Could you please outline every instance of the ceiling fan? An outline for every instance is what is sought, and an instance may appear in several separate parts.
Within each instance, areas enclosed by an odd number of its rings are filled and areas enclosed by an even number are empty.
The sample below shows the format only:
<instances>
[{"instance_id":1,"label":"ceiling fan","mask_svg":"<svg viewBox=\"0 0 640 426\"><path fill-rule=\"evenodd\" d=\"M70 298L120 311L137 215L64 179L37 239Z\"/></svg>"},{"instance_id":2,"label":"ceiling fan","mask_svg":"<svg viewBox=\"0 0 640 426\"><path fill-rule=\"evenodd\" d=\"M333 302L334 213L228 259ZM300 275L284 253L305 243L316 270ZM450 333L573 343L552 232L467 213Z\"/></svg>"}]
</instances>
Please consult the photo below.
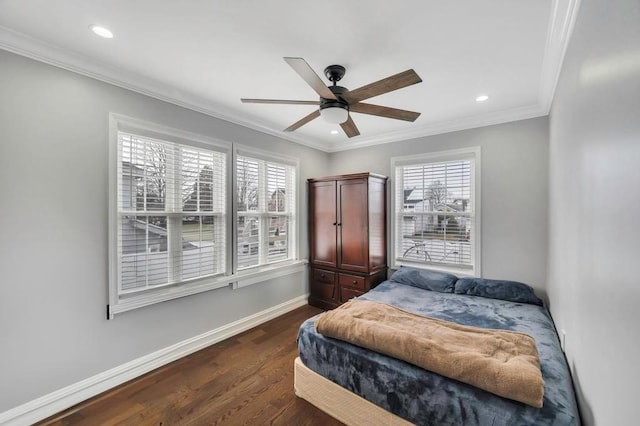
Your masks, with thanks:
<instances>
[{"instance_id":1,"label":"ceiling fan","mask_svg":"<svg viewBox=\"0 0 640 426\"><path fill-rule=\"evenodd\" d=\"M354 112L414 122L421 113L360 102L367 99L418 83L422 81L414 70L410 69L351 91L336 84L345 74L345 67L338 65L330 65L324 71L325 75L334 85L327 86L303 58L285 57L284 59L321 98L317 101L264 99L252 99L242 98L240 102L247 103L278 104L316 105L320 108L283 130L287 132L294 131L307 123L320 116L326 121L335 124L340 124L346 135L350 138L361 134L350 116L350 112Z\"/></svg>"}]
</instances>

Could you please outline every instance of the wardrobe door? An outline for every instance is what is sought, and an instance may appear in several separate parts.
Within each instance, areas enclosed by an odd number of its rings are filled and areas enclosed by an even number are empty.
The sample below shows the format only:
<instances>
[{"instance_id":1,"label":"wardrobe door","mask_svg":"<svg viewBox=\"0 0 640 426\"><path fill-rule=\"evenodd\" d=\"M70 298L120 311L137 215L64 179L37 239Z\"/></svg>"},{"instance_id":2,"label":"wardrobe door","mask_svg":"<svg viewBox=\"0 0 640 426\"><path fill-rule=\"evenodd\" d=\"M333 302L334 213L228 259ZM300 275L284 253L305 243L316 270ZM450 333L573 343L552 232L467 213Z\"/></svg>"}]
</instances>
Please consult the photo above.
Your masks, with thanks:
<instances>
[{"instance_id":1,"label":"wardrobe door","mask_svg":"<svg viewBox=\"0 0 640 426\"><path fill-rule=\"evenodd\" d=\"M368 272L368 233L367 194L368 188L367 179L349 179L337 181L338 201L338 221L337 225L338 231L338 268L358 272Z\"/></svg>"},{"instance_id":2,"label":"wardrobe door","mask_svg":"<svg viewBox=\"0 0 640 426\"><path fill-rule=\"evenodd\" d=\"M337 235L336 231L337 225L336 181L322 181L309 183L310 219L310 262L316 266L337 267Z\"/></svg>"}]
</instances>

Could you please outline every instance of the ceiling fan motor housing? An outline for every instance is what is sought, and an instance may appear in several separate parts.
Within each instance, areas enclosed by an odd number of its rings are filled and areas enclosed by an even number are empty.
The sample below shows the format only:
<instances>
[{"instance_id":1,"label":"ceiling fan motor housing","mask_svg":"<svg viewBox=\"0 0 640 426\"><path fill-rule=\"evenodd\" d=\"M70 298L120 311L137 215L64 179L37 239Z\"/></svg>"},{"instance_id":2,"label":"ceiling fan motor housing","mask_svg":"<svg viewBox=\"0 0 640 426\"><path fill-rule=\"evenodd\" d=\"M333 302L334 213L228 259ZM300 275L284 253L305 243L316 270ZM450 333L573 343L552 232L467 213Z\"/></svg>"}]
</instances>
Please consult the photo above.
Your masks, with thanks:
<instances>
[{"instance_id":1,"label":"ceiling fan motor housing","mask_svg":"<svg viewBox=\"0 0 640 426\"><path fill-rule=\"evenodd\" d=\"M328 86L337 99L328 99L320 97L320 110L327 108L341 108L349 110L349 106L347 102L341 96L349 91L347 89L341 86Z\"/></svg>"}]
</instances>

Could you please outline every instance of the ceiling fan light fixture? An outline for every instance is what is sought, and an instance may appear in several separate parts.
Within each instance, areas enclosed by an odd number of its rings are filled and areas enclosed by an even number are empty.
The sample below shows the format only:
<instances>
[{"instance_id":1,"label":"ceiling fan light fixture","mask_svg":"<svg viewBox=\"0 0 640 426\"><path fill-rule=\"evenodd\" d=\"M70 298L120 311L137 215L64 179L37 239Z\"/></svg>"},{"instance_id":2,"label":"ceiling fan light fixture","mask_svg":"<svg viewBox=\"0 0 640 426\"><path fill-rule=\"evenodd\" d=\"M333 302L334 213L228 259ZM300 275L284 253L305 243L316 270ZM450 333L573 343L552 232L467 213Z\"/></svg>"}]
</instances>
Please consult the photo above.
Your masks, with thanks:
<instances>
[{"instance_id":1,"label":"ceiling fan light fixture","mask_svg":"<svg viewBox=\"0 0 640 426\"><path fill-rule=\"evenodd\" d=\"M331 99L321 98L319 110L320 111L320 115L324 121L333 124L341 124L347 121L349 117L349 106L345 101L339 98L335 99ZM347 90L338 86L331 87L333 93L339 94Z\"/></svg>"},{"instance_id":2,"label":"ceiling fan light fixture","mask_svg":"<svg viewBox=\"0 0 640 426\"><path fill-rule=\"evenodd\" d=\"M329 123L334 124L341 124L347 121L349 115L348 111L345 107L336 105L337 106L331 106L320 110L320 114L323 120Z\"/></svg>"}]
</instances>

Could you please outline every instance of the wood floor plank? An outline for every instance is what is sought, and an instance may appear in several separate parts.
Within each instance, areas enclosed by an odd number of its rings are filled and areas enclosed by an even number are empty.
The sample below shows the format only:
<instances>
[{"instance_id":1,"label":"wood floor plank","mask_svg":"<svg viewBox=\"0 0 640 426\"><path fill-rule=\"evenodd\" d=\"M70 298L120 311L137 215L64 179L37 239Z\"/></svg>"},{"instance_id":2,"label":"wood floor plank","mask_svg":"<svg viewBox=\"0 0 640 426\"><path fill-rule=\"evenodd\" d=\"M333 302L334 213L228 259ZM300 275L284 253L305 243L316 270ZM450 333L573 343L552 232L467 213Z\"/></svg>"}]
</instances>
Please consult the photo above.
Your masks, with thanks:
<instances>
[{"instance_id":1,"label":"wood floor plank","mask_svg":"<svg viewBox=\"0 0 640 426\"><path fill-rule=\"evenodd\" d=\"M310 306L305 306L266 323L157 369L145 375L117 387L44 420L38 425L154 425L158 426L179 425L260 425L265 424L284 425L333 426L342 424L295 395L293 388L293 362L297 354L296 336L299 326L304 320L322 311Z\"/></svg>"}]
</instances>

